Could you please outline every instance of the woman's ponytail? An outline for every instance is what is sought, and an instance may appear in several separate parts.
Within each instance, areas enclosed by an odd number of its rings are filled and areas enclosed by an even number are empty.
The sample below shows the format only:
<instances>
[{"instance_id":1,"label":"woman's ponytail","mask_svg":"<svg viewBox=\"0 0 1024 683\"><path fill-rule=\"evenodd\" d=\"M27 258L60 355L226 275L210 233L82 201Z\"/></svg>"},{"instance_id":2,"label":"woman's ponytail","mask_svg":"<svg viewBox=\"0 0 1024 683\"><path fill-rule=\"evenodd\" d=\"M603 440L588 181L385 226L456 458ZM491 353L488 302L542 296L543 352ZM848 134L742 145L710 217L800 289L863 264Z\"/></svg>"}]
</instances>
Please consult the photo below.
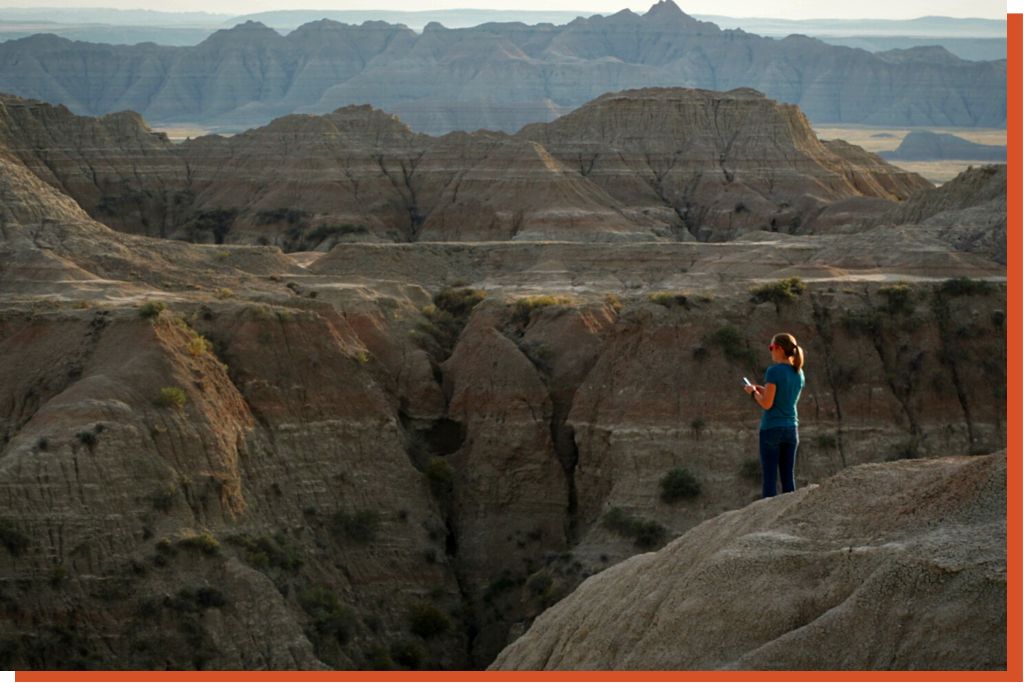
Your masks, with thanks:
<instances>
[{"instance_id":1,"label":"woman's ponytail","mask_svg":"<svg viewBox=\"0 0 1024 683\"><path fill-rule=\"evenodd\" d=\"M804 364L804 353L803 348L796 344L793 355L793 362L792 364L795 371L799 372L802 368Z\"/></svg>"},{"instance_id":2,"label":"woman's ponytail","mask_svg":"<svg viewBox=\"0 0 1024 683\"><path fill-rule=\"evenodd\" d=\"M794 336L787 333L779 333L773 339L773 343L780 347L788 358L792 359L791 364L795 371L798 372L803 368L805 360L804 350L799 346Z\"/></svg>"}]
</instances>

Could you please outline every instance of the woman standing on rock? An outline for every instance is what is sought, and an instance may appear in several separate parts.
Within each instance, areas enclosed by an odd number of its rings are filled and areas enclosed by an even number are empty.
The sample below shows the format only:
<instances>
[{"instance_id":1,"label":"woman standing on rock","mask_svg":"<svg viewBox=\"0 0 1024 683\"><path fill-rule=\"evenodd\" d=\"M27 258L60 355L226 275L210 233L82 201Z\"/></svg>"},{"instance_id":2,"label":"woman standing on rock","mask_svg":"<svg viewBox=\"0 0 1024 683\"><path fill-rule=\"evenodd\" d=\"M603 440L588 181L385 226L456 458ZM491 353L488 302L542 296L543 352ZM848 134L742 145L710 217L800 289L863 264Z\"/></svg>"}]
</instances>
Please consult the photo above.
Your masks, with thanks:
<instances>
[{"instance_id":1,"label":"woman standing on rock","mask_svg":"<svg viewBox=\"0 0 1024 683\"><path fill-rule=\"evenodd\" d=\"M760 455L763 479L762 493L765 498L775 496L777 475L781 477L783 493L795 491L795 478L794 474L796 453L799 441L797 404L805 381L803 370L804 352L792 335L787 333L779 333L774 336L769 346L773 365L768 368L765 374L764 385L748 385L744 388L764 411L761 418L759 437Z\"/></svg>"}]
</instances>

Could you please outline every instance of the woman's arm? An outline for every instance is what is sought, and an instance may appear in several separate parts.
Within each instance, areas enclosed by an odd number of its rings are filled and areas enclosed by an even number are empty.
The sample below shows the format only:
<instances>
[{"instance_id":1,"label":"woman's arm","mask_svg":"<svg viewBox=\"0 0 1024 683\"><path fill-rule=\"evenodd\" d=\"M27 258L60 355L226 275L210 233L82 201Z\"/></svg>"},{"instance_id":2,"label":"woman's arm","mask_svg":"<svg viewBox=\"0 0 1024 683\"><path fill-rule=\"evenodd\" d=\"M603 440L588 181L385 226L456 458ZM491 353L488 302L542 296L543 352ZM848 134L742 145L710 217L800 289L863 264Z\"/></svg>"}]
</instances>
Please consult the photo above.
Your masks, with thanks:
<instances>
[{"instance_id":1,"label":"woman's arm","mask_svg":"<svg viewBox=\"0 0 1024 683\"><path fill-rule=\"evenodd\" d=\"M763 387L757 386L754 395L755 400L759 406L766 410L770 409L772 407L776 393L776 386L774 383L770 383Z\"/></svg>"}]
</instances>

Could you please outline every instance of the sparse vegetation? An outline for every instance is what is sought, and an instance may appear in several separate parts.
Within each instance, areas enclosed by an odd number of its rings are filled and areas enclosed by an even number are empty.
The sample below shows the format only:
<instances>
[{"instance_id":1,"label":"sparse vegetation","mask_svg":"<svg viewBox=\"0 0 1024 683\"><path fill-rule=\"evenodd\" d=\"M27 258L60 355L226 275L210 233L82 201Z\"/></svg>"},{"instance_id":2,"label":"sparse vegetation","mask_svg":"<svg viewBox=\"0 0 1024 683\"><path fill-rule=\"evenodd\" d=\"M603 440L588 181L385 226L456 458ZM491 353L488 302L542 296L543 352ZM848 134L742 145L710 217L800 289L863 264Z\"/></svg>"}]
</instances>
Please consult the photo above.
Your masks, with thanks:
<instances>
[{"instance_id":1,"label":"sparse vegetation","mask_svg":"<svg viewBox=\"0 0 1024 683\"><path fill-rule=\"evenodd\" d=\"M219 554L220 550L220 544L208 531L196 534L188 535L181 538L177 541L177 546L187 550L194 550L200 552L205 555L211 556Z\"/></svg>"},{"instance_id":2,"label":"sparse vegetation","mask_svg":"<svg viewBox=\"0 0 1024 683\"><path fill-rule=\"evenodd\" d=\"M429 603L418 603L410 607L408 614L409 629L412 633L425 639L435 638L443 634L452 627L451 619L443 612L434 605Z\"/></svg>"},{"instance_id":3,"label":"sparse vegetation","mask_svg":"<svg viewBox=\"0 0 1024 683\"><path fill-rule=\"evenodd\" d=\"M210 342L204 337L198 334L194 334L190 339L187 348L189 354L194 357L199 357L209 352L211 348Z\"/></svg>"},{"instance_id":4,"label":"sparse vegetation","mask_svg":"<svg viewBox=\"0 0 1024 683\"><path fill-rule=\"evenodd\" d=\"M749 366L756 365L756 359L753 353L748 347L745 340L740 331L729 324L719 328L704 338L704 345L718 347L729 360Z\"/></svg>"},{"instance_id":5,"label":"sparse vegetation","mask_svg":"<svg viewBox=\"0 0 1024 683\"><path fill-rule=\"evenodd\" d=\"M671 470L660 480L661 501L671 504L686 499L698 496L701 492L700 482L685 468L679 467Z\"/></svg>"},{"instance_id":6,"label":"sparse vegetation","mask_svg":"<svg viewBox=\"0 0 1024 683\"><path fill-rule=\"evenodd\" d=\"M617 534L624 537L633 539L635 545L639 548L646 550L651 550L661 546L668 532L662 525L652 520L647 520L635 517L618 507L612 507L602 518L602 522L605 527Z\"/></svg>"},{"instance_id":7,"label":"sparse vegetation","mask_svg":"<svg viewBox=\"0 0 1024 683\"><path fill-rule=\"evenodd\" d=\"M674 292L662 291L649 294L648 299L651 303L657 304L667 308L680 307L689 309L690 305L687 295L679 292Z\"/></svg>"},{"instance_id":8,"label":"sparse vegetation","mask_svg":"<svg viewBox=\"0 0 1024 683\"><path fill-rule=\"evenodd\" d=\"M369 544L376 539L380 523L379 514L375 511L363 509L351 512L345 511L338 511L332 517L330 527L335 536L362 544Z\"/></svg>"},{"instance_id":9,"label":"sparse vegetation","mask_svg":"<svg viewBox=\"0 0 1024 683\"><path fill-rule=\"evenodd\" d=\"M450 498L453 490L454 480L453 470L447 461L443 457L435 456L430 458L424 470L424 472L427 477L432 493L438 498L442 500L446 500Z\"/></svg>"},{"instance_id":10,"label":"sparse vegetation","mask_svg":"<svg viewBox=\"0 0 1024 683\"><path fill-rule=\"evenodd\" d=\"M232 298L236 295L233 290L229 288L219 288L214 292L214 296L218 299L225 299Z\"/></svg>"},{"instance_id":11,"label":"sparse vegetation","mask_svg":"<svg viewBox=\"0 0 1024 683\"><path fill-rule=\"evenodd\" d=\"M227 538L227 542L241 548L244 552L243 556L247 564L261 570L270 569L279 569L289 572L296 572L304 563L300 553L296 548L289 545L281 533L272 538L266 536L254 537L243 535L238 535Z\"/></svg>"},{"instance_id":12,"label":"sparse vegetation","mask_svg":"<svg viewBox=\"0 0 1024 683\"><path fill-rule=\"evenodd\" d=\"M192 219L189 225L192 241L200 242L208 236L203 233L208 233L213 237L215 244L223 244L232 227L238 213L238 209L216 209L197 213Z\"/></svg>"},{"instance_id":13,"label":"sparse vegetation","mask_svg":"<svg viewBox=\"0 0 1024 683\"><path fill-rule=\"evenodd\" d=\"M310 617L315 639L322 641L326 639L333 640L341 644L347 643L353 634L356 622L355 617L351 610L340 603L336 595L328 588L320 586L307 589L301 592L298 597L300 605Z\"/></svg>"},{"instance_id":14,"label":"sparse vegetation","mask_svg":"<svg viewBox=\"0 0 1024 683\"><path fill-rule=\"evenodd\" d=\"M426 657L424 649L417 643L411 640L404 639L392 643L390 650L390 656L394 663L404 668L414 670L420 668Z\"/></svg>"},{"instance_id":15,"label":"sparse vegetation","mask_svg":"<svg viewBox=\"0 0 1024 683\"><path fill-rule=\"evenodd\" d=\"M157 406L167 408L183 408L187 401L187 394L181 387L164 387L161 388L155 401Z\"/></svg>"},{"instance_id":16,"label":"sparse vegetation","mask_svg":"<svg viewBox=\"0 0 1024 683\"><path fill-rule=\"evenodd\" d=\"M840 320L840 324L846 331L852 335L860 335L872 337L878 334L881 326L881 322L876 312L867 310L859 311L848 311L843 314Z\"/></svg>"},{"instance_id":17,"label":"sparse vegetation","mask_svg":"<svg viewBox=\"0 0 1024 683\"><path fill-rule=\"evenodd\" d=\"M431 355L435 362L440 362L450 355L474 307L484 299L485 293L477 289L445 287L433 297L433 303L422 310L425 319L416 330L417 337L421 344Z\"/></svg>"},{"instance_id":18,"label":"sparse vegetation","mask_svg":"<svg viewBox=\"0 0 1024 683\"><path fill-rule=\"evenodd\" d=\"M166 308L166 304L162 302L154 302L146 302L139 306L139 316L145 319L156 319Z\"/></svg>"},{"instance_id":19,"label":"sparse vegetation","mask_svg":"<svg viewBox=\"0 0 1024 683\"><path fill-rule=\"evenodd\" d=\"M151 503L156 510L163 512L167 512L171 510L178 494L177 486L173 484L168 484L158 490L150 496Z\"/></svg>"},{"instance_id":20,"label":"sparse vegetation","mask_svg":"<svg viewBox=\"0 0 1024 683\"><path fill-rule=\"evenodd\" d=\"M772 302L778 308L782 304L794 301L805 291L805 284L798 278L794 277L777 281L751 290L752 297L751 301L755 303Z\"/></svg>"},{"instance_id":21,"label":"sparse vegetation","mask_svg":"<svg viewBox=\"0 0 1024 683\"><path fill-rule=\"evenodd\" d=\"M554 295L535 295L516 299L513 305L511 320L513 324L521 326L527 325L535 311L554 306L565 306L573 303L573 300L566 296Z\"/></svg>"},{"instance_id":22,"label":"sparse vegetation","mask_svg":"<svg viewBox=\"0 0 1024 683\"><path fill-rule=\"evenodd\" d=\"M258 211L255 217L256 225L265 225L284 222L290 225L297 225L307 220L311 216L310 212L282 207L275 209Z\"/></svg>"},{"instance_id":23,"label":"sparse vegetation","mask_svg":"<svg viewBox=\"0 0 1024 683\"><path fill-rule=\"evenodd\" d=\"M5 547L9 554L16 557L21 555L30 546L30 539L25 535L16 529L12 523L6 519L0 519L0 543Z\"/></svg>"},{"instance_id":24,"label":"sparse vegetation","mask_svg":"<svg viewBox=\"0 0 1024 683\"><path fill-rule=\"evenodd\" d=\"M90 449L94 448L98 443L98 435L93 431L82 430L76 434L76 439L83 445Z\"/></svg>"},{"instance_id":25,"label":"sparse vegetation","mask_svg":"<svg viewBox=\"0 0 1024 683\"><path fill-rule=\"evenodd\" d=\"M227 600L221 590L207 586L202 586L196 589L184 588L180 590L173 596L165 597L162 603L162 607L181 613L191 614L214 608L219 608L227 605Z\"/></svg>"},{"instance_id":26,"label":"sparse vegetation","mask_svg":"<svg viewBox=\"0 0 1024 683\"><path fill-rule=\"evenodd\" d=\"M907 315L913 312L913 302L912 291L906 283L901 282L892 285L879 288L878 294L885 298L886 302L884 311L890 315Z\"/></svg>"},{"instance_id":27,"label":"sparse vegetation","mask_svg":"<svg viewBox=\"0 0 1024 683\"><path fill-rule=\"evenodd\" d=\"M620 312L623 307L623 304L619 296L613 293L605 294L604 300L604 304L616 313Z\"/></svg>"},{"instance_id":28,"label":"sparse vegetation","mask_svg":"<svg viewBox=\"0 0 1024 683\"><path fill-rule=\"evenodd\" d=\"M995 290L995 286L986 281L980 280L975 280L965 277L959 277L947 280L940 285L937 290L938 294L949 298L969 296L984 296L992 294Z\"/></svg>"},{"instance_id":29,"label":"sparse vegetation","mask_svg":"<svg viewBox=\"0 0 1024 683\"><path fill-rule=\"evenodd\" d=\"M540 596L544 596L552 589L554 582L553 577L546 571L543 570L530 576L526 583L527 588L535 595Z\"/></svg>"},{"instance_id":30,"label":"sparse vegetation","mask_svg":"<svg viewBox=\"0 0 1024 683\"><path fill-rule=\"evenodd\" d=\"M828 450L836 448L837 444L837 439L835 435L831 434L822 434L817 436L815 442L819 449Z\"/></svg>"}]
</instances>

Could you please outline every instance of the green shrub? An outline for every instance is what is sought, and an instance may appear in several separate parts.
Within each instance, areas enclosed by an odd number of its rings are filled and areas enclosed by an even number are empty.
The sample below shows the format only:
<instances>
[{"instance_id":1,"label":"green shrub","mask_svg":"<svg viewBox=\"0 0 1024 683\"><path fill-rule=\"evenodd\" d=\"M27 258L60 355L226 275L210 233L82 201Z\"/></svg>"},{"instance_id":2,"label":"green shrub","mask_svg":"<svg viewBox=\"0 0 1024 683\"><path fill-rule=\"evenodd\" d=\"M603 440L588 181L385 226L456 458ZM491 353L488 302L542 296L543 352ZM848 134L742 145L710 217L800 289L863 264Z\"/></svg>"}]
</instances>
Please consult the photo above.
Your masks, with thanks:
<instances>
[{"instance_id":1,"label":"green shrub","mask_svg":"<svg viewBox=\"0 0 1024 683\"><path fill-rule=\"evenodd\" d=\"M341 604L335 594L326 587L314 587L301 592L298 597L300 605L311 618L313 628L317 636L334 639L343 644L347 642L351 637L355 628L355 617L351 610Z\"/></svg>"},{"instance_id":2,"label":"green shrub","mask_svg":"<svg viewBox=\"0 0 1024 683\"><path fill-rule=\"evenodd\" d=\"M211 348L210 342L204 337L194 332L187 346L188 353L194 357L199 357L209 352Z\"/></svg>"},{"instance_id":3,"label":"green shrub","mask_svg":"<svg viewBox=\"0 0 1024 683\"><path fill-rule=\"evenodd\" d=\"M178 540L177 545L182 548L190 550L195 550L207 555L215 555L219 553L220 549L220 543L208 532L202 532L204 533L186 536Z\"/></svg>"},{"instance_id":4,"label":"green shrub","mask_svg":"<svg viewBox=\"0 0 1024 683\"><path fill-rule=\"evenodd\" d=\"M818 448L825 450L836 448L837 444L837 439L835 435L831 434L822 434L817 436L816 441Z\"/></svg>"},{"instance_id":5,"label":"green shrub","mask_svg":"<svg viewBox=\"0 0 1024 683\"><path fill-rule=\"evenodd\" d=\"M840 319L840 324L846 331L852 335L861 335L871 337L875 336L879 333L881 326L881 322L877 314L873 311L846 311Z\"/></svg>"},{"instance_id":6,"label":"green shrub","mask_svg":"<svg viewBox=\"0 0 1024 683\"><path fill-rule=\"evenodd\" d=\"M751 366L757 362L753 353L748 347L742 333L731 325L724 325L705 337L703 345L718 347L729 360Z\"/></svg>"},{"instance_id":7,"label":"green shrub","mask_svg":"<svg viewBox=\"0 0 1024 683\"><path fill-rule=\"evenodd\" d=\"M530 576L526 583L527 588L534 594L540 596L545 595L552 587L554 583L553 577L545 571L541 571Z\"/></svg>"},{"instance_id":8,"label":"green shrub","mask_svg":"<svg viewBox=\"0 0 1024 683\"><path fill-rule=\"evenodd\" d=\"M22 554L30 546L30 539L16 529L10 521L5 519L0 519L0 542L7 550L9 554L16 557Z\"/></svg>"},{"instance_id":9,"label":"green shrub","mask_svg":"<svg viewBox=\"0 0 1024 683\"><path fill-rule=\"evenodd\" d=\"M443 500L450 498L452 494L454 486L454 476L452 468L443 457L435 456L431 457L425 468L424 472L427 477L431 490L435 496Z\"/></svg>"},{"instance_id":10,"label":"green shrub","mask_svg":"<svg viewBox=\"0 0 1024 683\"><path fill-rule=\"evenodd\" d=\"M339 511L334 514L331 520L331 529L337 537L342 537L363 544L369 544L375 540L378 532L379 522L379 515L376 511L368 510L357 510L352 512L344 511Z\"/></svg>"},{"instance_id":11,"label":"green shrub","mask_svg":"<svg viewBox=\"0 0 1024 683\"><path fill-rule=\"evenodd\" d=\"M995 290L995 286L986 281L980 280L975 280L965 277L959 277L947 280L940 285L937 290L939 294L949 298L965 296L982 296L992 294Z\"/></svg>"},{"instance_id":12,"label":"green shrub","mask_svg":"<svg viewBox=\"0 0 1024 683\"><path fill-rule=\"evenodd\" d=\"M777 281L751 290L751 301L755 303L771 302L778 306L783 303L792 302L805 291L805 284L798 278L794 277Z\"/></svg>"},{"instance_id":13,"label":"green shrub","mask_svg":"<svg viewBox=\"0 0 1024 683\"><path fill-rule=\"evenodd\" d=\"M484 592L483 599L485 603L491 603L498 596L515 588L518 584L509 574L505 573L496 579L492 580Z\"/></svg>"},{"instance_id":14,"label":"green shrub","mask_svg":"<svg viewBox=\"0 0 1024 683\"><path fill-rule=\"evenodd\" d=\"M677 292L672 292L662 291L649 294L648 299L651 303L661 305L667 308L677 307L690 308L688 299L685 294Z\"/></svg>"},{"instance_id":15,"label":"green shrub","mask_svg":"<svg viewBox=\"0 0 1024 683\"><path fill-rule=\"evenodd\" d=\"M153 507L158 511L167 512L172 508L178 493L177 486L173 484L169 484L159 489L150 496Z\"/></svg>"},{"instance_id":16,"label":"green shrub","mask_svg":"<svg viewBox=\"0 0 1024 683\"><path fill-rule=\"evenodd\" d=\"M147 319L153 319L158 317L166 308L165 302L145 302L138 308L140 317Z\"/></svg>"},{"instance_id":17,"label":"green shrub","mask_svg":"<svg viewBox=\"0 0 1024 683\"><path fill-rule=\"evenodd\" d=\"M886 302L884 308L885 312L891 315L905 315L911 313L913 309L912 291L906 283L901 282L892 285L879 288L878 293L885 298Z\"/></svg>"},{"instance_id":18,"label":"green shrub","mask_svg":"<svg viewBox=\"0 0 1024 683\"><path fill-rule=\"evenodd\" d=\"M81 444L91 449L95 447L98 442L98 438L97 434L91 431L81 431L76 434L76 437Z\"/></svg>"},{"instance_id":19,"label":"green shrub","mask_svg":"<svg viewBox=\"0 0 1024 683\"><path fill-rule=\"evenodd\" d=\"M425 639L433 638L441 635L450 629L452 625L451 619L433 604L427 603L418 603L409 609L408 617L410 632Z\"/></svg>"},{"instance_id":20,"label":"green shrub","mask_svg":"<svg viewBox=\"0 0 1024 683\"><path fill-rule=\"evenodd\" d=\"M450 354L464 327L472 310L485 298L485 292L464 287L458 288L446 287L433 296L433 304L422 309L425 320L415 329L417 339L424 348L439 362Z\"/></svg>"},{"instance_id":21,"label":"green shrub","mask_svg":"<svg viewBox=\"0 0 1024 683\"><path fill-rule=\"evenodd\" d=\"M336 240L347 235L364 235L369 233L369 229L366 225L345 223L337 225L322 224L312 229L306 236L307 243L315 245L326 240L332 239Z\"/></svg>"},{"instance_id":22,"label":"green shrub","mask_svg":"<svg viewBox=\"0 0 1024 683\"><path fill-rule=\"evenodd\" d=\"M265 536L253 537L246 535L237 535L226 538L227 542L243 549L245 562L258 569L279 569L290 572L296 571L303 565L304 561L299 550L288 544L283 534L278 534L273 538Z\"/></svg>"},{"instance_id":23,"label":"green shrub","mask_svg":"<svg viewBox=\"0 0 1024 683\"><path fill-rule=\"evenodd\" d=\"M573 300L566 296L550 295L536 295L519 298L514 302L511 319L514 325L524 325L528 324L534 311L553 306L562 306L572 304Z\"/></svg>"},{"instance_id":24,"label":"green shrub","mask_svg":"<svg viewBox=\"0 0 1024 683\"><path fill-rule=\"evenodd\" d=\"M613 507L603 516L602 521L605 527L621 536L632 539L637 547L647 550L653 549L661 545L667 533L666 529L657 522L634 517L618 507Z\"/></svg>"},{"instance_id":25,"label":"green shrub","mask_svg":"<svg viewBox=\"0 0 1024 683\"><path fill-rule=\"evenodd\" d=\"M692 419L690 425L693 432L698 436L703 432L707 425L706 421L703 417L699 416Z\"/></svg>"},{"instance_id":26,"label":"green shrub","mask_svg":"<svg viewBox=\"0 0 1024 683\"><path fill-rule=\"evenodd\" d=\"M157 406L168 408L183 408L187 401L187 394L181 387L162 387L155 401Z\"/></svg>"},{"instance_id":27,"label":"green shrub","mask_svg":"<svg viewBox=\"0 0 1024 683\"><path fill-rule=\"evenodd\" d=\"M417 669L421 667L426 657L424 649L417 643L411 640L404 639L391 644L390 651L390 658L398 665L411 670Z\"/></svg>"},{"instance_id":28,"label":"green shrub","mask_svg":"<svg viewBox=\"0 0 1024 683\"><path fill-rule=\"evenodd\" d=\"M298 225L307 219L311 216L310 212L282 207L276 209L264 210L257 212L255 221L257 225L263 225L275 223L284 222L290 225Z\"/></svg>"},{"instance_id":29,"label":"green shrub","mask_svg":"<svg viewBox=\"0 0 1024 683\"><path fill-rule=\"evenodd\" d=\"M436 307L458 318L466 318L471 312L486 296L485 291L464 287L445 287L433 296L433 302Z\"/></svg>"},{"instance_id":30,"label":"green shrub","mask_svg":"<svg viewBox=\"0 0 1024 683\"><path fill-rule=\"evenodd\" d=\"M661 493L661 500L666 503L674 503L684 499L696 497L701 493L701 483L685 468L679 467L669 471L660 481Z\"/></svg>"},{"instance_id":31,"label":"green shrub","mask_svg":"<svg viewBox=\"0 0 1024 683\"><path fill-rule=\"evenodd\" d=\"M223 607L228 603L227 599L219 589L204 586L197 589L183 588L174 595L165 597L161 606L185 614L193 614L207 609Z\"/></svg>"}]
</instances>

